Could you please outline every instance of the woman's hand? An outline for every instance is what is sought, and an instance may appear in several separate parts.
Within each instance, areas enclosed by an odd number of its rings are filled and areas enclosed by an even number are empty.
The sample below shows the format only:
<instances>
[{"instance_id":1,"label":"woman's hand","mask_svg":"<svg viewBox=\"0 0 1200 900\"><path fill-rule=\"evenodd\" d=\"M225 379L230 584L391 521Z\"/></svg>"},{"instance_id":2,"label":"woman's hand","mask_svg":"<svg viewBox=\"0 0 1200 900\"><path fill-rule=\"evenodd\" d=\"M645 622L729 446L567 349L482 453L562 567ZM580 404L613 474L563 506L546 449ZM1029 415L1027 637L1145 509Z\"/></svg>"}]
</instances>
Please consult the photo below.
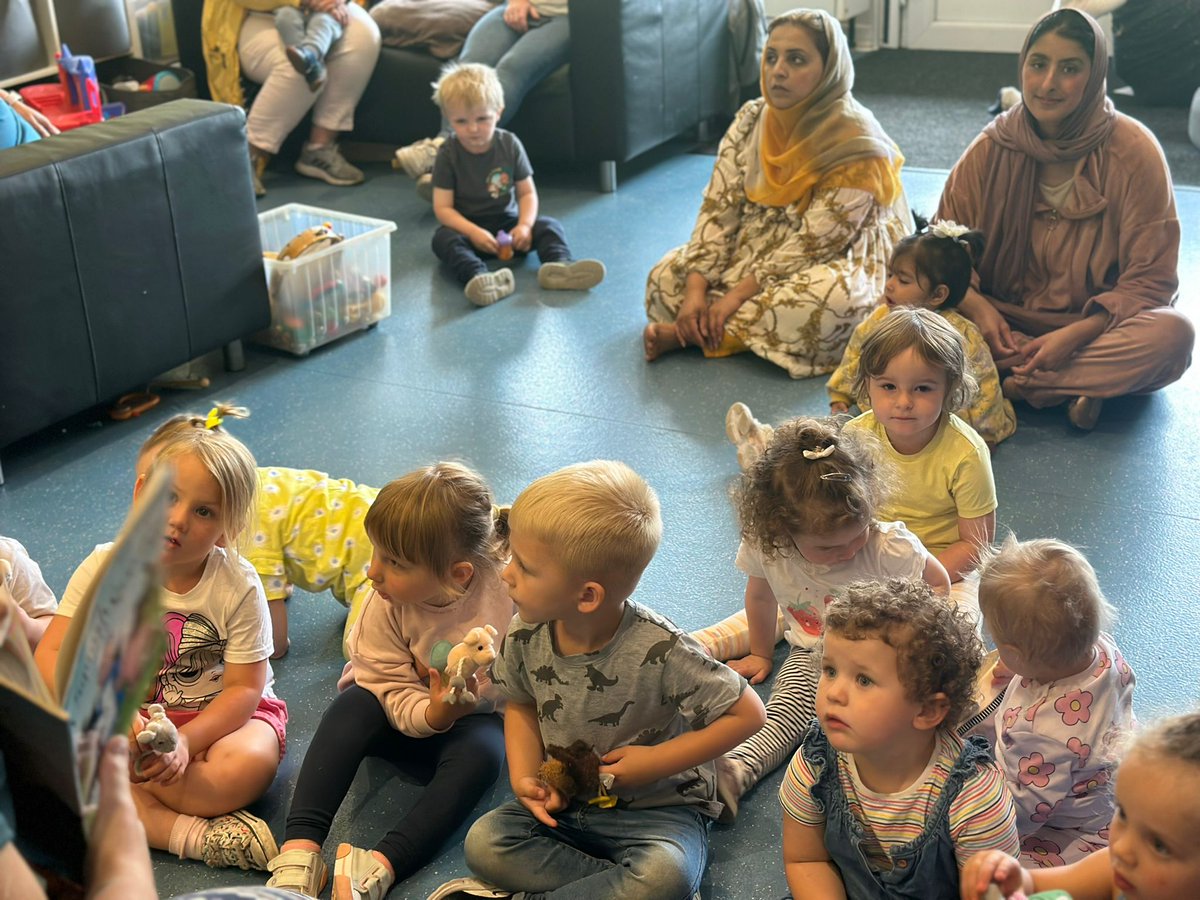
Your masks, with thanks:
<instances>
[{"instance_id":1,"label":"woman's hand","mask_svg":"<svg viewBox=\"0 0 1200 900\"><path fill-rule=\"evenodd\" d=\"M961 311L976 324L985 340L999 369L1006 370L1021 361L1020 352L1007 321L983 295L973 288L969 288L961 304Z\"/></svg>"},{"instance_id":2,"label":"woman's hand","mask_svg":"<svg viewBox=\"0 0 1200 900\"><path fill-rule=\"evenodd\" d=\"M726 321L740 308L747 298L741 298L731 291L709 306L705 316L705 323L702 329L706 336L706 347L711 350L717 349L721 344L724 338Z\"/></svg>"},{"instance_id":3,"label":"woman's hand","mask_svg":"<svg viewBox=\"0 0 1200 900\"><path fill-rule=\"evenodd\" d=\"M306 0L308 11L321 12L330 14L338 23L344 27L349 24L349 14L347 8L347 0Z\"/></svg>"},{"instance_id":4,"label":"woman's hand","mask_svg":"<svg viewBox=\"0 0 1200 900\"><path fill-rule=\"evenodd\" d=\"M689 291L678 312L675 319L675 325L681 345L685 346L690 345L700 347L707 346L706 327L707 329L706 308L706 302L703 291L698 296Z\"/></svg>"},{"instance_id":5,"label":"woman's hand","mask_svg":"<svg viewBox=\"0 0 1200 900\"><path fill-rule=\"evenodd\" d=\"M0 91L0 102L7 102L15 114L24 119L42 138L61 133L59 129L41 112L26 104L17 92Z\"/></svg>"},{"instance_id":6,"label":"woman's hand","mask_svg":"<svg viewBox=\"0 0 1200 900\"><path fill-rule=\"evenodd\" d=\"M540 18L540 13L532 7L528 0L508 0L503 16L505 22L510 28L522 34L528 30L530 19L536 20Z\"/></svg>"},{"instance_id":7,"label":"woman's hand","mask_svg":"<svg viewBox=\"0 0 1200 900\"><path fill-rule=\"evenodd\" d=\"M1109 321L1108 313L1102 311L1027 341L1021 348L1022 362L1012 367L1013 374L1023 378L1037 371L1058 371L1073 356L1103 333Z\"/></svg>"}]
</instances>

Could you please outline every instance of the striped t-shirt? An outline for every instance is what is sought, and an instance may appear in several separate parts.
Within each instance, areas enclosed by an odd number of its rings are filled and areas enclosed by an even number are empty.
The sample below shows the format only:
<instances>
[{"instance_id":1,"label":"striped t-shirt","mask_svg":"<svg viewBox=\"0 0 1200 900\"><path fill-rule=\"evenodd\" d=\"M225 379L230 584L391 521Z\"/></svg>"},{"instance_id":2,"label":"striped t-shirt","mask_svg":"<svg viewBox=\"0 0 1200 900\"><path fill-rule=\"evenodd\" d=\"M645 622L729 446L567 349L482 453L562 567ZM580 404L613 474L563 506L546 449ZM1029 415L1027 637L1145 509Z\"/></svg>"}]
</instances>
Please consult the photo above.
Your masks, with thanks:
<instances>
[{"instance_id":1,"label":"striped t-shirt","mask_svg":"<svg viewBox=\"0 0 1200 900\"><path fill-rule=\"evenodd\" d=\"M891 869L888 851L906 845L921 835L963 747L961 740L949 732L939 731L937 744L928 767L907 790L891 794L874 793L860 781L851 754L838 753L838 778L853 817L863 826L869 841L863 848L870 866L878 872ZM997 767L990 763L979 766L966 780L957 797L949 805L950 832L960 869L973 854L993 848L1015 856L1019 849L1014 802ZM779 792L785 813L806 826L824 826L825 816L810 793L817 776L803 754L803 747L794 754Z\"/></svg>"}]
</instances>

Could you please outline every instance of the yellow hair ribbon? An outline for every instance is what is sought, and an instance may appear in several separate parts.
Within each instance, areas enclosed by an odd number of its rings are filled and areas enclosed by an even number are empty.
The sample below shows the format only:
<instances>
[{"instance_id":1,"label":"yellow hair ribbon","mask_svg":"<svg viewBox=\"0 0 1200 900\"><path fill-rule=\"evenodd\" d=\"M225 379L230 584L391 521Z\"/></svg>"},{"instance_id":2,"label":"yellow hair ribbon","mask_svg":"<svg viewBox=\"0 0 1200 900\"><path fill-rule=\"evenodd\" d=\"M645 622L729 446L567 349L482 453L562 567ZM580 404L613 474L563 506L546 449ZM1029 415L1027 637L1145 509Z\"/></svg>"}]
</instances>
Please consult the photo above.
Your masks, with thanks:
<instances>
[{"instance_id":1,"label":"yellow hair ribbon","mask_svg":"<svg viewBox=\"0 0 1200 900\"><path fill-rule=\"evenodd\" d=\"M220 426L223 422L223 418L218 415L219 410L218 407L213 407L209 412L205 420L205 428L211 430Z\"/></svg>"}]
</instances>

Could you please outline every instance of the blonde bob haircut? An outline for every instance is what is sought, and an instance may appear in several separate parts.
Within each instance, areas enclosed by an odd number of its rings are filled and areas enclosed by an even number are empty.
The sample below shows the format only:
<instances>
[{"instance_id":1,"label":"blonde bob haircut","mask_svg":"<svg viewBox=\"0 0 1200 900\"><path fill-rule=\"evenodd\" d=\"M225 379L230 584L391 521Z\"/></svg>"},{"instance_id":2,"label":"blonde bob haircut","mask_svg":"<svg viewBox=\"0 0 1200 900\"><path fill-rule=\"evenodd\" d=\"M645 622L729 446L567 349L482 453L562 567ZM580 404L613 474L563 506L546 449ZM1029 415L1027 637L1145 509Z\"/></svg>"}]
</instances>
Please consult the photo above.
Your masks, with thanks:
<instances>
[{"instance_id":1,"label":"blonde bob haircut","mask_svg":"<svg viewBox=\"0 0 1200 900\"><path fill-rule=\"evenodd\" d=\"M495 113L504 108L504 91L493 67L475 63L452 63L444 67L437 81L433 83L433 100L443 110L452 105L467 108L483 106Z\"/></svg>"},{"instance_id":2,"label":"blonde bob haircut","mask_svg":"<svg viewBox=\"0 0 1200 900\"><path fill-rule=\"evenodd\" d=\"M479 474L459 462L442 461L411 472L390 482L382 488L365 516L364 527L375 549L388 558L427 568L437 577L448 596L462 595L466 589L453 583L452 570L455 563L468 560L477 568L498 569L505 553L504 541L496 525L503 512L494 508L491 490Z\"/></svg>"},{"instance_id":3,"label":"blonde bob haircut","mask_svg":"<svg viewBox=\"0 0 1200 900\"><path fill-rule=\"evenodd\" d=\"M201 418L200 424L182 424L165 432L155 446L157 453L150 470L187 455L196 457L217 483L220 493L221 525L226 548L235 552L237 543L250 524L255 513L258 479L255 459L247 447L219 426L206 428Z\"/></svg>"},{"instance_id":4,"label":"blonde bob haircut","mask_svg":"<svg viewBox=\"0 0 1200 900\"><path fill-rule=\"evenodd\" d=\"M1091 651L1101 631L1109 628L1114 612L1102 592L1094 569L1079 550L1059 540L1039 539L1020 542L1011 534L998 549L986 549L981 556L978 597L982 615L992 637L999 644L1010 644L1031 660L1060 663L1080 659Z\"/></svg>"},{"instance_id":5,"label":"blonde bob haircut","mask_svg":"<svg viewBox=\"0 0 1200 900\"><path fill-rule=\"evenodd\" d=\"M653 489L627 465L619 461L599 460L571 465L536 480L519 495L512 507L509 520L511 531L551 547L560 565L574 576L599 582L612 593L623 598L631 594L642 573L654 555L661 540L662 525L659 501Z\"/></svg>"},{"instance_id":6,"label":"blonde bob haircut","mask_svg":"<svg viewBox=\"0 0 1200 900\"><path fill-rule=\"evenodd\" d=\"M863 343L860 361L852 392L857 399L869 401L870 378L881 376L893 359L912 347L924 362L946 373L946 389L943 405L945 412L967 407L977 392L977 382L967 369L964 339L943 316L927 309L902 307L892 310Z\"/></svg>"}]
</instances>

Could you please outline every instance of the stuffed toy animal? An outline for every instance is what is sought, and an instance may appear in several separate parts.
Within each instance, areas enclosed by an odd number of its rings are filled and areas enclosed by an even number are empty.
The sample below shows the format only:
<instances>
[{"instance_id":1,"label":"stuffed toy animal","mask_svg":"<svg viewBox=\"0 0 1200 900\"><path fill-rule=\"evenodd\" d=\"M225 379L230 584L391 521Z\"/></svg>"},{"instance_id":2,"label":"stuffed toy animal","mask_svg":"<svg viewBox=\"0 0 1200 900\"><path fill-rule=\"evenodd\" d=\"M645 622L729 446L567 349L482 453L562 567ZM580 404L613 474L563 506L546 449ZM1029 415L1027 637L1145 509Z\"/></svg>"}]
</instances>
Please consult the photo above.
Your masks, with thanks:
<instances>
[{"instance_id":1,"label":"stuffed toy animal","mask_svg":"<svg viewBox=\"0 0 1200 900\"><path fill-rule=\"evenodd\" d=\"M498 632L491 624L475 627L468 631L462 640L449 651L445 671L448 681L448 690L445 698L447 703L462 703L475 704L479 698L466 688L466 679L482 668L490 666L496 657L494 639Z\"/></svg>"},{"instance_id":2,"label":"stuffed toy animal","mask_svg":"<svg viewBox=\"0 0 1200 900\"><path fill-rule=\"evenodd\" d=\"M136 736L137 743L143 748L134 765L135 774L140 775L144 761L152 756L170 752L176 748L178 743L178 731L173 722L167 717L164 707L159 704L152 704L147 707L148 718L143 728Z\"/></svg>"},{"instance_id":3,"label":"stuffed toy animal","mask_svg":"<svg viewBox=\"0 0 1200 900\"><path fill-rule=\"evenodd\" d=\"M549 786L557 790L568 799L579 799L589 804L609 808L616 804L617 797L608 793L614 781L613 776L600 773L601 760L592 747L582 740L577 740L567 747L552 745L546 747L547 758L538 769L538 777Z\"/></svg>"},{"instance_id":4,"label":"stuffed toy animal","mask_svg":"<svg viewBox=\"0 0 1200 900\"><path fill-rule=\"evenodd\" d=\"M166 715L164 707L159 704L152 704L146 708L149 716L144 728L136 735L138 744L150 752L161 753L171 752L176 748L178 740L178 733L175 725Z\"/></svg>"}]
</instances>

